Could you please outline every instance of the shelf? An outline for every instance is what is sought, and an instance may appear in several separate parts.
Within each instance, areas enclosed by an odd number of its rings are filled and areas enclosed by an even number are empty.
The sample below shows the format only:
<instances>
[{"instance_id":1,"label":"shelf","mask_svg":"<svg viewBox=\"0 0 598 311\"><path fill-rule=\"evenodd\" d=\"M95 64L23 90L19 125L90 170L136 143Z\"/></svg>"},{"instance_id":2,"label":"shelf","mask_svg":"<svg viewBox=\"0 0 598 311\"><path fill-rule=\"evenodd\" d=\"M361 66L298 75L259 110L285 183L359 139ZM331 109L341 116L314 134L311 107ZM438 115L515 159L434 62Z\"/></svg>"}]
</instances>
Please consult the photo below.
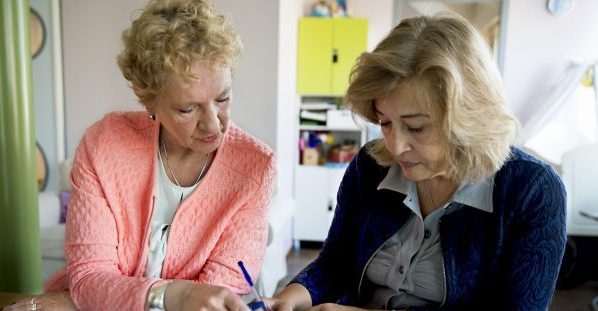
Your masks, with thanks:
<instances>
[{"instance_id":1,"label":"shelf","mask_svg":"<svg viewBox=\"0 0 598 311\"><path fill-rule=\"evenodd\" d=\"M300 130L317 131L339 131L356 132L360 132L363 130L357 127L333 127L318 125L300 125L299 128Z\"/></svg>"}]
</instances>

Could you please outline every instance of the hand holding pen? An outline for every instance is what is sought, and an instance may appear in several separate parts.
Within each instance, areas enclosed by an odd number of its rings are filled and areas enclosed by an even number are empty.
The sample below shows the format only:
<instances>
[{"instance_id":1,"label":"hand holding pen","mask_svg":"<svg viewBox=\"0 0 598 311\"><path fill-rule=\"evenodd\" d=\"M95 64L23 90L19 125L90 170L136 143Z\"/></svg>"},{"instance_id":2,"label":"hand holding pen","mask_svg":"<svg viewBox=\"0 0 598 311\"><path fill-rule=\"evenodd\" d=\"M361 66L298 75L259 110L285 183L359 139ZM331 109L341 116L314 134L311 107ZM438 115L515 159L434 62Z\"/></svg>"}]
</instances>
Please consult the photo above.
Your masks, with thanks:
<instances>
[{"instance_id":1,"label":"hand holding pen","mask_svg":"<svg viewBox=\"0 0 598 311\"><path fill-rule=\"evenodd\" d=\"M243 262L238 260L238 264L242 272L245 279L249 285L251 289L250 293L253 297L252 301L248 304L249 308L252 310L256 310L271 311L268 307L264 302L264 301L261 296L256 289L252 280L250 276L245 268Z\"/></svg>"}]
</instances>

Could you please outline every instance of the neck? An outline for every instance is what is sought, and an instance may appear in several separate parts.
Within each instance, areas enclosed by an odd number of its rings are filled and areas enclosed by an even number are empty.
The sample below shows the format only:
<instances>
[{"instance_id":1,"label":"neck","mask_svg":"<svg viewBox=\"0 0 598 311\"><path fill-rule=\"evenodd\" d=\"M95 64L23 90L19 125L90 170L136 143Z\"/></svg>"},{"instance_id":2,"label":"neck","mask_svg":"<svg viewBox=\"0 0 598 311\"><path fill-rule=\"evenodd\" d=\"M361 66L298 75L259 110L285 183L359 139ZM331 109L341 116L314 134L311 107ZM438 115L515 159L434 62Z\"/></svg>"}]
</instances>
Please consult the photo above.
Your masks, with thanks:
<instances>
[{"instance_id":1,"label":"neck","mask_svg":"<svg viewBox=\"0 0 598 311\"><path fill-rule=\"evenodd\" d=\"M200 153L193 150L184 146L178 144L174 142L167 135L166 131L162 130L160 138L160 144L163 144L162 149L165 149L167 153L170 160L175 161L183 160L193 158L204 157L207 155L204 153Z\"/></svg>"},{"instance_id":2,"label":"neck","mask_svg":"<svg viewBox=\"0 0 598 311\"><path fill-rule=\"evenodd\" d=\"M447 201L451 199L459 184L445 177L435 177L430 179L417 182L417 191L420 204L420 208L424 217L436 210L441 208Z\"/></svg>"},{"instance_id":3,"label":"neck","mask_svg":"<svg viewBox=\"0 0 598 311\"><path fill-rule=\"evenodd\" d=\"M172 155L173 148L168 149L169 145L166 141L165 135L160 137L159 141L160 151L163 163L167 169L168 174L171 181L180 187L187 187L195 184L199 182L209 167L211 158L209 153L186 152L188 149L177 155Z\"/></svg>"}]
</instances>

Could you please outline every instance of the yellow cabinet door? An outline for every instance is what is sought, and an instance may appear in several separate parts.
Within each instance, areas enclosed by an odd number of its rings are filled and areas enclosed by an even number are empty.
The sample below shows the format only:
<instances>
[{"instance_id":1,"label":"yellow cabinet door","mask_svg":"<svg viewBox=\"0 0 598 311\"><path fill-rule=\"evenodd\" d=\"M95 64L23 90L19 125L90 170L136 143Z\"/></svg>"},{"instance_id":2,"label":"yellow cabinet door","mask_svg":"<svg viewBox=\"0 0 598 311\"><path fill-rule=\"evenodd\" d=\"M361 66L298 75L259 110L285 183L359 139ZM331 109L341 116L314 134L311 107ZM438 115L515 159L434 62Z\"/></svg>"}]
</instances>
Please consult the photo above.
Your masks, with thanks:
<instances>
[{"instance_id":1,"label":"yellow cabinet door","mask_svg":"<svg viewBox=\"0 0 598 311\"><path fill-rule=\"evenodd\" d=\"M331 87L331 75L332 67L331 56L333 37L332 19L326 18L301 18L299 22L298 61L298 72L297 85L298 93L310 95L325 95L330 93Z\"/></svg>"},{"instance_id":2,"label":"yellow cabinet door","mask_svg":"<svg viewBox=\"0 0 598 311\"><path fill-rule=\"evenodd\" d=\"M357 59L367 48L367 19L346 19L341 18L333 20L333 53L331 95L343 96L345 94L349 84L349 78L351 70Z\"/></svg>"},{"instance_id":3,"label":"yellow cabinet door","mask_svg":"<svg viewBox=\"0 0 598 311\"><path fill-rule=\"evenodd\" d=\"M349 74L358 56L367 48L367 19L341 18L307 18L299 19L298 66L297 89L299 94L306 95L340 96L344 95L348 86Z\"/></svg>"}]
</instances>

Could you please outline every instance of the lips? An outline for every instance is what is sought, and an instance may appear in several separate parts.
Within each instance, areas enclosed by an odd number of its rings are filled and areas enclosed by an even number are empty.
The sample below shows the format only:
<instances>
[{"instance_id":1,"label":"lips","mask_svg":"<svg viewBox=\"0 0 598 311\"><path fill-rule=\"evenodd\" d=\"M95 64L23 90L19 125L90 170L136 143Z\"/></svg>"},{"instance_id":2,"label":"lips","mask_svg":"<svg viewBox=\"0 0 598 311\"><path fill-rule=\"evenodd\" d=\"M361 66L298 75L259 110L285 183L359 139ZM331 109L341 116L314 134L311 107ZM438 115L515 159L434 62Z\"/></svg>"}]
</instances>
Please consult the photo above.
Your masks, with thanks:
<instances>
[{"instance_id":1,"label":"lips","mask_svg":"<svg viewBox=\"0 0 598 311\"><path fill-rule=\"evenodd\" d=\"M408 169L416 166L420 163L418 162L413 162L403 161L399 161L401 167Z\"/></svg>"},{"instance_id":2,"label":"lips","mask_svg":"<svg viewBox=\"0 0 598 311\"><path fill-rule=\"evenodd\" d=\"M204 143L212 143L216 141L219 137L219 134L215 134L204 138L199 139Z\"/></svg>"}]
</instances>

